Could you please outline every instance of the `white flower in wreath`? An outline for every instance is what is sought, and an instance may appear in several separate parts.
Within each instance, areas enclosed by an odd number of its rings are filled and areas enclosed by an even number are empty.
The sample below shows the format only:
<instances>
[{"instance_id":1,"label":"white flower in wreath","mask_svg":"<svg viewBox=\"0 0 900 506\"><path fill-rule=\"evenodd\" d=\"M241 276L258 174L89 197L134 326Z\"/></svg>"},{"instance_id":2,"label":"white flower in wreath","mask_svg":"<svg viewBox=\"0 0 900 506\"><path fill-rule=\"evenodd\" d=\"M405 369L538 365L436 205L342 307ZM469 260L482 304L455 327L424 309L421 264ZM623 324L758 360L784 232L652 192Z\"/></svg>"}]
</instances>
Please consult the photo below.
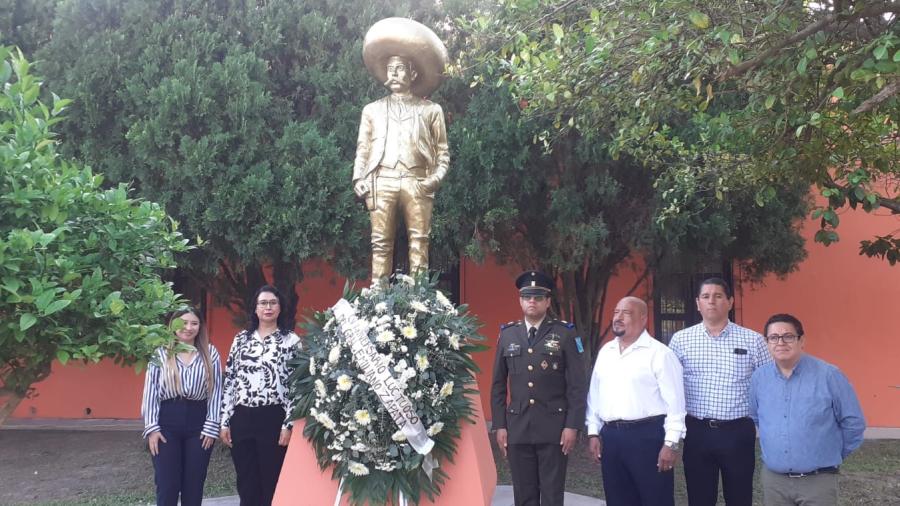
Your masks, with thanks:
<instances>
[{"instance_id":1,"label":"white flower in wreath","mask_svg":"<svg viewBox=\"0 0 900 506\"><path fill-rule=\"evenodd\" d=\"M351 450L362 453L369 451L369 450L368 446L363 443L359 442L357 442L351 446Z\"/></svg>"},{"instance_id":2,"label":"white flower in wreath","mask_svg":"<svg viewBox=\"0 0 900 506\"><path fill-rule=\"evenodd\" d=\"M353 461L349 461L348 468L349 472L355 476L365 476L369 474L369 469L364 464Z\"/></svg>"},{"instance_id":3,"label":"white flower in wreath","mask_svg":"<svg viewBox=\"0 0 900 506\"><path fill-rule=\"evenodd\" d=\"M408 347L405 345L401 345L400 347L400 351L403 353L407 353L408 351Z\"/></svg>"},{"instance_id":4,"label":"white flower in wreath","mask_svg":"<svg viewBox=\"0 0 900 506\"><path fill-rule=\"evenodd\" d=\"M327 397L327 392L326 387L324 383L321 379L316 379L314 383L316 392L318 397Z\"/></svg>"},{"instance_id":5,"label":"white flower in wreath","mask_svg":"<svg viewBox=\"0 0 900 506\"><path fill-rule=\"evenodd\" d=\"M402 327L401 332L404 337L408 339L415 339L417 336L417 331L415 327L410 325Z\"/></svg>"},{"instance_id":6,"label":"white flower in wreath","mask_svg":"<svg viewBox=\"0 0 900 506\"><path fill-rule=\"evenodd\" d=\"M453 391L454 385L454 381L449 381L442 386L440 390L439 395L441 398L445 398L451 395Z\"/></svg>"},{"instance_id":7,"label":"white flower in wreath","mask_svg":"<svg viewBox=\"0 0 900 506\"><path fill-rule=\"evenodd\" d=\"M395 340L394 333L390 330L385 330L381 332L376 336L376 342L381 343L387 343Z\"/></svg>"},{"instance_id":8,"label":"white flower in wreath","mask_svg":"<svg viewBox=\"0 0 900 506\"><path fill-rule=\"evenodd\" d=\"M365 287L361 289L360 294L362 297L367 298L369 297L372 291L368 288Z\"/></svg>"},{"instance_id":9,"label":"white flower in wreath","mask_svg":"<svg viewBox=\"0 0 900 506\"><path fill-rule=\"evenodd\" d=\"M349 376L345 374L341 374L337 379L337 389L340 391L348 391L352 388L353 384L352 380Z\"/></svg>"},{"instance_id":10,"label":"white flower in wreath","mask_svg":"<svg viewBox=\"0 0 900 506\"><path fill-rule=\"evenodd\" d=\"M417 373L416 372L414 368L410 367L402 371L401 377L401 381L407 381L415 377Z\"/></svg>"},{"instance_id":11,"label":"white flower in wreath","mask_svg":"<svg viewBox=\"0 0 900 506\"><path fill-rule=\"evenodd\" d=\"M368 410L363 409L361 410L356 410L354 414L354 420L361 425L365 426L370 424L371 420L370 414L369 414Z\"/></svg>"},{"instance_id":12,"label":"white flower in wreath","mask_svg":"<svg viewBox=\"0 0 900 506\"><path fill-rule=\"evenodd\" d=\"M343 457L342 454L338 453L331 457L331 460L336 462L342 460Z\"/></svg>"},{"instance_id":13,"label":"white flower in wreath","mask_svg":"<svg viewBox=\"0 0 900 506\"><path fill-rule=\"evenodd\" d=\"M405 359L400 359L394 367L393 369L397 372L402 372L408 368L408 365Z\"/></svg>"},{"instance_id":14,"label":"white flower in wreath","mask_svg":"<svg viewBox=\"0 0 900 506\"><path fill-rule=\"evenodd\" d=\"M335 322L335 318L331 317L326 323L323 327L323 332L328 332L332 326Z\"/></svg>"},{"instance_id":15,"label":"white flower in wreath","mask_svg":"<svg viewBox=\"0 0 900 506\"><path fill-rule=\"evenodd\" d=\"M452 309L453 305L451 301L439 290L435 290L435 295L438 302L444 307L448 309Z\"/></svg>"},{"instance_id":16,"label":"white flower in wreath","mask_svg":"<svg viewBox=\"0 0 900 506\"><path fill-rule=\"evenodd\" d=\"M312 377L316 374L316 365L314 357L310 357L309 372Z\"/></svg>"},{"instance_id":17,"label":"white flower in wreath","mask_svg":"<svg viewBox=\"0 0 900 506\"><path fill-rule=\"evenodd\" d=\"M460 346L460 339L459 335L455 334L453 334L449 336L448 341L450 347L455 350L459 350Z\"/></svg>"},{"instance_id":18,"label":"white flower in wreath","mask_svg":"<svg viewBox=\"0 0 900 506\"><path fill-rule=\"evenodd\" d=\"M425 371L429 367L430 363L426 354L422 353L416 355L416 364L417 368L421 371Z\"/></svg>"},{"instance_id":19,"label":"white flower in wreath","mask_svg":"<svg viewBox=\"0 0 900 506\"><path fill-rule=\"evenodd\" d=\"M412 394L413 399L418 400L422 398L424 394L421 390L418 390Z\"/></svg>"},{"instance_id":20,"label":"white flower in wreath","mask_svg":"<svg viewBox=\"0 0 900 506\"><path fill-rule=\"evenodd\" d=\"M333 430L336 426L334 422L327 413L318 413L316 416L316 420L328 430Z\"/></svg>"},{"instance_id":21,"label":"white flower in wreath","mask_svg":"<svg viewBox=\"0 0 900 506\"><path fill-rule=\"evenodd\" d=\"M403 283L409 286L414 286L415 284L415 279L412 277L407 275L401 274L397 274L396 276L398 280L399 280Z\"/></svg>"},{"instance_id":22,"label":"white flower in wreath","mask_svg":"<svg viewBox=\"0 0 900 506\"><path fill-rule=\"evenodd\" d=\"M427 431L428 436L432 436L432 437L438 434L443 430L444 424L441 422L437 422L428 428Z\"/></svg>"},{"instance_id":23,"label":"white flower in wreath","mask_svg":"<svg viewBox=\"0 0 900 506\"><path fill-rule=\"evenodd\" d=\"M406 436L402 431L403 430L398 430L392 434L391 439L396 442L403 442L407 441L407 437Z\"/></svg>"},{"instance_id":24,"label":"white flower in wreath","mask_svg":"<svg viewBox=\"0 0 900 506\"><path fill-rule=\"evenodd\" d=\"M339 361L340 358L341 348L340 344L336 344L336 345L332 347L329 353L328 360L330 363L335 364Z\"/></svg>"},{"instance_id":25,"label":"white flower in wreath","mask_svg":"<svg viewBox=\"0 0 900 506\"><path fill-rule=\"evenodd\" d=\"M425 304L420 301L416 300L410 303L410 307L414 310L418 312L426 313L430 313L431 312Z\"/></svg>"},{"instance_id":26,"label":"white flower in wreath","mask_svg":"<svg viewBox=\"0 0 900 506\"><path fill-rule=\"evenodd\" d=\"M387 303L385 302L380 302L375 305L374 309L375 309L376 313L382 314L386 312L387 310Z\"/></svg>"}]
</instances>

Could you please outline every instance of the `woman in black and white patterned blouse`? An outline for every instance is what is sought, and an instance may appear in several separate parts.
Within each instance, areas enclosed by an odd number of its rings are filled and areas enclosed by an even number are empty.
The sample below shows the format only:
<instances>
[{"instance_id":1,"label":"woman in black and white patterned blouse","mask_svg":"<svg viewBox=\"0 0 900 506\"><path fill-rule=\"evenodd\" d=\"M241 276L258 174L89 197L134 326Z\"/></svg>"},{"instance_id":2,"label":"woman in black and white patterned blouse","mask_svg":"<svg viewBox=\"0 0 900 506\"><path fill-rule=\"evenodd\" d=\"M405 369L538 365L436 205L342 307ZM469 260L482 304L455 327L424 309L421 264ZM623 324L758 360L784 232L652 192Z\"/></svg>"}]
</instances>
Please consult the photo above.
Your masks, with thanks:
<instances>
[{"instance_id":1,"label":"woman in black and white patterned blouse","mask_svg":"<svg viewBox=\"0 0 900 506\"><path fill-rule=\"evenodd\" d=\"M242 506L269 506L272 501L290 437L292 407L287 396L287 381L290 371L287 363L295 354L300 341L282 312L285 300L276 288L266 285L259 289L254 297L255 309L250 315L250 327L235 336L226 364L220 434L224 443L230 447L236 472L238 491Z\"/></svg>"}]
</instances>

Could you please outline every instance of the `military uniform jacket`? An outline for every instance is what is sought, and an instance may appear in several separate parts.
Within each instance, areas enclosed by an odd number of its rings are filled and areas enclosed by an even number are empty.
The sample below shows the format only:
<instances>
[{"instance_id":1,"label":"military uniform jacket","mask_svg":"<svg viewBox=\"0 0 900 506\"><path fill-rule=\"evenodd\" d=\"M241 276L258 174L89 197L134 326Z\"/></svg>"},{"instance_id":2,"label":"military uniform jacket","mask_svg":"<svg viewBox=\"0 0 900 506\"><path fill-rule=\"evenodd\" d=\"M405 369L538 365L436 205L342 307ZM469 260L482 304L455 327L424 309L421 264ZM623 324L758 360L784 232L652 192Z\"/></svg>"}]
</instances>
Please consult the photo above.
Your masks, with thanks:
<instances>
[{"instance_id":1,"label":"military uniform jacket","mask_svg":"<svg viewBox=\"0 0 900 506\"><path fill-rule=\"evenodd\" d=\"M507 428L509 444L532 444L559 443L563 428L583 429L585 422L585 410L587 390L587 370L583 344L573 325L562 321L545 319L539 328L535 345L529 345L526 325L523 321L513 322L502 326L497 345L491 393L492 425L494 429Z\"/></svg>"}]
</instances>

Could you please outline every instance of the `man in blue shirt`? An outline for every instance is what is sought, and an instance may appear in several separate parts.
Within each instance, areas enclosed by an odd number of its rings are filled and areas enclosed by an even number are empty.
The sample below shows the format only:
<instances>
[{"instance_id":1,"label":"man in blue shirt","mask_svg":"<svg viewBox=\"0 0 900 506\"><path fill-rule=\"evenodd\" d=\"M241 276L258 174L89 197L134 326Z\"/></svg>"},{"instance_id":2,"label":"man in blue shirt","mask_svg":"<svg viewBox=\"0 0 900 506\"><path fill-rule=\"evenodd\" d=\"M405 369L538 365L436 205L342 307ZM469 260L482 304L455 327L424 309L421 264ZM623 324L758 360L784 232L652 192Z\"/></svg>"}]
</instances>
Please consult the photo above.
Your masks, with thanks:
<instances>
[{"instance_id":1,"label":"man in blue shirt","mask_svg":"<svg viewBox=\"0 0 900 506\"><path fill-rule=\"evenodd\" d=\"M758 426L764 466L762 477L764 499L767 506L795 505L832 506L837 505L838 487L837 472L842 461L862 443L865 422L858 400L850 383L837 367L804 353L803 327L798 319L788 314L776 314L766 322L765 337L774 362L759 368L751 378L750 398L751 416Z\"/></svg>"}]
</instances>

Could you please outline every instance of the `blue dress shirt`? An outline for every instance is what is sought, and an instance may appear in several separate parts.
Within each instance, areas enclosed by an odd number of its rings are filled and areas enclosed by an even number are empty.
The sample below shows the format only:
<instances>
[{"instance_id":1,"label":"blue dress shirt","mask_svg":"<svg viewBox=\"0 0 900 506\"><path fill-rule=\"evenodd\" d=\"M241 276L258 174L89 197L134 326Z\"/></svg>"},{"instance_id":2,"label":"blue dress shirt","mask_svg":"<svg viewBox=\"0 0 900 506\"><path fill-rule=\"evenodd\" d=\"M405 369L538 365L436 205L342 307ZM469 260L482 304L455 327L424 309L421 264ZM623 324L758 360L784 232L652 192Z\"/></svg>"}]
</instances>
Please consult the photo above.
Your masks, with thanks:
<instances>
[{"instance_id":1,"label":"blue dress shirt","mask_svg":"<svg viewBox=\"0 0 900 506\"><path fill-rule=\"evenodd\" d=\"M768 469L777 473L803 473L826 467L839 466L845 458L862 443L865 426L863 414L852 386L838 368L824 361L808 355L803 355L788 379L784 377L774 362L759 368L752 376L750 390L751 416L758 426L763 461Z\"/></svg>"}]
</instances>

